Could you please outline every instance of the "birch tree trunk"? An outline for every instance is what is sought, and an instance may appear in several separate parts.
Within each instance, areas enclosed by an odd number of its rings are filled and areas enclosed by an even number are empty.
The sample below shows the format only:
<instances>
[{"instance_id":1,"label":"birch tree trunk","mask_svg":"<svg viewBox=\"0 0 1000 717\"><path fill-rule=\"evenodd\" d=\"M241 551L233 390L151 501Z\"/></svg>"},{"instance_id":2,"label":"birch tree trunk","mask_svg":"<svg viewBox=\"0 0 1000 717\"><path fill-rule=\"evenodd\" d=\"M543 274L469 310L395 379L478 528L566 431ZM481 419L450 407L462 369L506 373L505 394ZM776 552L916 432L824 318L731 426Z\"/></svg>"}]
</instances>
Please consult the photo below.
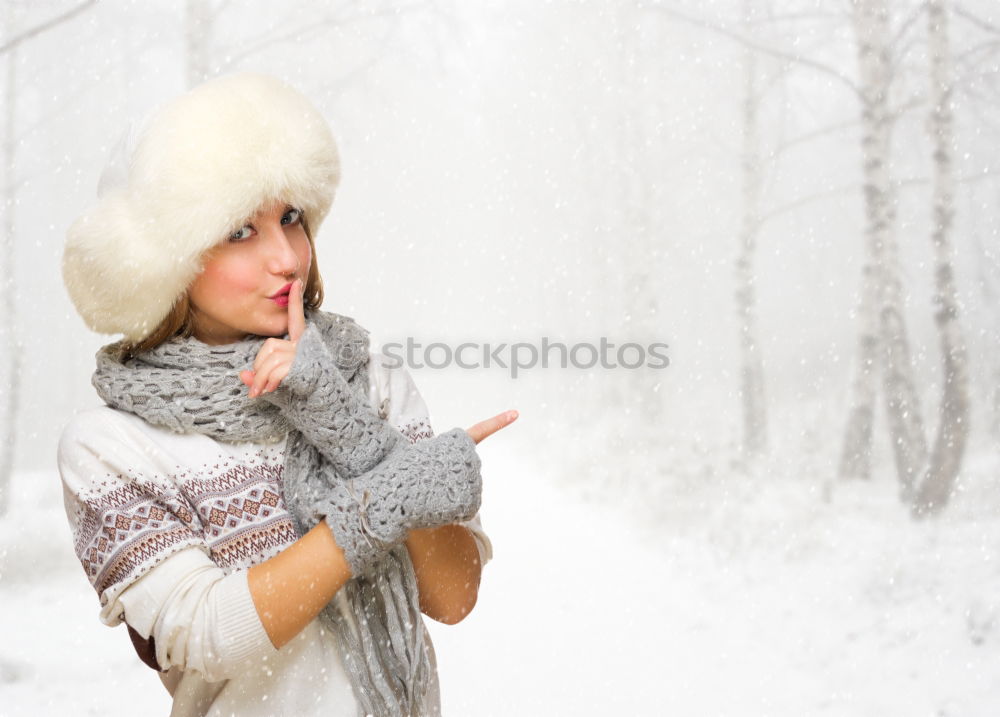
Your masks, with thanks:
<instances>
[{"instance_id":1,"label":"birch tree trunk","mask_svg":"<svg viewBox=\"0 0 1000 717\"><path fill-rule=\"evenodd\" d=\"M645 115L649 110L643 94L640 76L646 67L641 46L642 25L635 19L635 11L631 4L624 4L618 12L616 34L621 53L619 59L620 79L624 100L621 107L619 179L623 240L625 316L624 324L632 339L641 342L656 341L659 314L654 275L658 262L659 252L652 235L651 199L650 182L646 174L649 163L650 138ZM636 409L639 418L648 424L654 423L662 416L661 403L653 385L658 379L642 368L628 369L621 367L614 370L625 372L625 410ZM636 361L631 353L626 360Z\"/></svg>"},{"instance_id":2,"label":"birch tree trunk","mask_svg":"<svg viewBox=\"0 0 1000 717\"><path fill-rule=\"evenodd\" d=\"M13 468L17 439L17 418L20 396L20 354L16 337L16 304L14 234L17 182L14 172L16 147L15 134L16 106L16 72L18 48L15 44L7 51L4 96L3 174L4 178L3 196L4 208L3 216L2 283L0 310L2 314L2 327L0 331L0 355L3 359L3 367L0 376L0 394L2 398L2 429L3 444L0 448L0 515L5 514L9 507ZM9 4L6 9L6 25L9 35L14 36L13 7Z\"/></svg>"},{"instance_id":3,"label":"birch tree trunk","mask_svg":"<svg viewBox=\"0 0 1000 717\"><path fill-rule=\"evenodd\" d=\"M767 440L763 366L757 338L759 334L756 311L755 279L753 265L760 225L760 201L762 181L758 114L761 96L757 86L757 53L748 47L744 53L744 78L742 176L742 216L736 267L736 306L739 322L741 355L740 394L742 402L743 428L742 452L744 460L752 460L766 449ZM744 17L746 28L750 27L752 8L751 0L744 0Z\"/></svg>"},{"instance_id":4,"label":"birch tree trunk","mask_svg":"<svg viewBox=\"0 0 1000 717\"><path fill-rule=\"evenodd\" d=\"M877 88L872 83L887 80L887 69L882 70L883 77L879 77L878 58L871 56L877 52L867 38L870 33L862 27L863 18L856 14L854 18L857 41L863 123L862 147L865 183L865 207L866 221L865 254L857 314L859 329L856 359L852 378L849 414L839 463L838 476L841 480L856 479L870 480L873 441L879 345L878 326L878 307L881 278L876 240L883 220L877 211L880 185L888 188L887 177L880 181L879 172L885 173L884 163L889 151L887 97L883 95L880 102ZM888 93L887 83L881 92ZM884 129L879 131L880 123Z\"/></svg>"},{"instance_id":5,"label":"birch tree trunk","mask_svg":"<svg viewBox=\"0 0 1000 717\"><path fill-rule=\"evenodd\" d=\"M866 241L866 257L862 272L861 291L857 313L860 326L856 358L851 387L851 404L839 463L838 476L840 480L857 479L869 480L871 476L871 464L874 428L874 416L877 385L878 335L877 306L879 282L878 269L871 254L871 244Z\"/></svg>"},{"instance_id":6,"label":"birch tree trunk","mask_svg":"<svg viewBox=\"0 0 1000 717\"><path fill-rule=\"evenodd\" d=\"M993 327L988 340L996 340L998 327L1000 327L1000 292L996 287L1000 286L1000 262L996 248L989 250L984 247L977 224L973 223L971 230L972 239L977 251L976 263L977 269L977 281L980 287L987 317L988 325ZM997 449L1000 450L1000 355L993 351L987 358L988 363L986 383L987 399L990 407L989 432ZM974 215L979 206L972 198L971 190L968 205L969 214Z\"/></svg>"},{"instance_id":7,"label":"birch tree trunk","mask_svg":"<svg viewBox=\"0 0 1000 717\"><path fill-rule=\"evenodd\" d=\"M5 32L0 54L6 54L6 66L3 109L4 119L4 133L2 142L3 182L3 220L0 232L0 315L0 428L3 444L0 448L0 516L9 509L13 469L17 448L17 416L19 412L21 391L20 381L21 349L22 342L17 338L17 307L15 253L15 211L20 183L15 174L15 161L18 142L16 134L17 102L17 54L21 43L67 22L95 4L97 0L88 0L45 22L15 33L15 3L5 3Z\"/></svg>"},{"instance_id":8,"label":"birch tree trunk","mask_svg":"<svg viewBox=\"0 0 1000 717\"><path fill-rule=\"evenodd\" d=\"M958 318L958 302L954 279L951 236L954 216L954 190L955 182L952 158L954 149L954 122L951 108L952 84L948 30L948 14L945 0L928 0L927 6L931 91L931 110L929 126L933 148L933 206L934 218L932 237L935 260L935 323L938 329L943 363L943 381L938 430L930 461L912 506L913 513L918 516L939 512L947 504L961 464L969 433L969 407L967 357L965 342Z\"/></svg>"},{"instance_id":9,"label":"birch tree trunk","mask_svg":"<svg viewBox=\"0 0 1000 717\"><path fill-rule=\"evenodd\" d=\"M856 36L861 84L863 173L866 219L866 244L878 286L878 333L886 414L902 499L909 504L913 498L917 477L924 465L927 451L909 348L895 229L896 209L889 168L892 122L889 107L891 74L889 10L887 0L857 0L853 6L853 19Z\"/></svg>"}]
</instances>

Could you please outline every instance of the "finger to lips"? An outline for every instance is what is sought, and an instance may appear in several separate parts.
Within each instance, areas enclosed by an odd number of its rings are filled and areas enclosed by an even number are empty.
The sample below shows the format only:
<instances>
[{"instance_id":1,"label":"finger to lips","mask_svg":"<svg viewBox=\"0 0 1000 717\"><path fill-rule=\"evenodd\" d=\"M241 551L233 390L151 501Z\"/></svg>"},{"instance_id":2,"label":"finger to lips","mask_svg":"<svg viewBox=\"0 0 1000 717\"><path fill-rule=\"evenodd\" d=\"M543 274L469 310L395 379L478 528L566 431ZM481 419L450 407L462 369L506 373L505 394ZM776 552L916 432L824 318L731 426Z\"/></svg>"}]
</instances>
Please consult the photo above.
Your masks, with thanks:
<instances>
[{"instance_id":1,"label":"finger to lips","mask_svg":"<svg viewBox=\"0 0 1000 717\"><path fill-rule=\"evenodd\" d=\"M288 330L289 340L294 343L298 341L305 329L305 322L303 300L304 285L301 279L296 279L289 293L288 314Z\"/></svg>"},{"instance_id":2,"label":"finger to lips","mask_svg":"<svg viewBox=\"0 0 1000 717\"><path fill-rule=\"evenodd\" d=\"M274 364L275 353L279 355L278 361L284 361L290 347L294 359L294 345L305 329L303 298L304 285L301 279L296 279L289 291L288 320L288 330L289 340L270 338L265 341L256 355L252 369L240 372L240 380L250 388L249 397L255 397L266 391L274 391L287 374L287 370L274 379L268 379Z\"/></svg>"}]
</instances>

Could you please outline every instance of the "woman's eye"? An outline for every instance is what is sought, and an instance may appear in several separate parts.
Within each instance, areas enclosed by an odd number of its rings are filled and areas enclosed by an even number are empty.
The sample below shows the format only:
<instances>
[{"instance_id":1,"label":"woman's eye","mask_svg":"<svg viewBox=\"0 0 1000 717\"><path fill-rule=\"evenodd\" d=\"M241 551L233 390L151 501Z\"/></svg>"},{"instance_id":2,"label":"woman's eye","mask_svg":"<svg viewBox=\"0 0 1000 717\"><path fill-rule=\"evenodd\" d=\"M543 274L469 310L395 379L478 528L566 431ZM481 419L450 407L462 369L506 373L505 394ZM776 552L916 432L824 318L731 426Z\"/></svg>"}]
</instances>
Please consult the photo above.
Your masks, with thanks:
<instances>
[{"instance_id":1,"label":"woman's eye","mask_svg":"<svg viewBox=\"0 0 1000 717\"><path fill-rule=\"evenodd\" d=\"M250 234L254 229L249 225L247 225L230 235L229 239L232 241L241 241L249 238Z\"/></svg>"},{"instance_id":2,"label":"woman's eye","mask_svg":"<svg viewBox=\"0 0 1000 717\"><path fill-rule=\"evenodd\" d=\"M282 224L293 224L298 222L301 217L301 211L296 209L290 209L282 218Z\"/></svg>"}]
</instances>

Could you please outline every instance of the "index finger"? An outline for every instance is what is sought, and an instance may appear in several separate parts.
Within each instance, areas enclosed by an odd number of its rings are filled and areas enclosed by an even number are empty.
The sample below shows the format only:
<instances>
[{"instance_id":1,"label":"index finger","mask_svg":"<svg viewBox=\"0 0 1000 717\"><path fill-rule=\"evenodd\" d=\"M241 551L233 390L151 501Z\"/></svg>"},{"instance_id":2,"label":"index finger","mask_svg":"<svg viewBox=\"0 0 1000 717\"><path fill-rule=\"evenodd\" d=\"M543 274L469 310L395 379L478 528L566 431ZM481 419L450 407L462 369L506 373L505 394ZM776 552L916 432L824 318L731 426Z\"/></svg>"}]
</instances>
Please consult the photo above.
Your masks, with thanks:
<instances>
[{"instance_id":1,"label":"index finger","mask_svg":"<svg viewBox=\"0 0 1000 717\"><path fill-rule=\"evenodd\" d=\"M296 279L289 292L288 315L288 330L289 340L294 343L298 341L305 329L305 323L303 301L303 295L304 287L301 279Z\"/></svg>"},{"instance_id":2,"label":"index finger","mask_svg":"<svg viewBox=\"0 0 1000 717\"><path fill-rule=\"evenodd\" d=\"M519 414L516 410L510 410L476 424L468 429L467 432L473 440L477 444L487 437L516 420Z\"/></svg>"}]
</instances>

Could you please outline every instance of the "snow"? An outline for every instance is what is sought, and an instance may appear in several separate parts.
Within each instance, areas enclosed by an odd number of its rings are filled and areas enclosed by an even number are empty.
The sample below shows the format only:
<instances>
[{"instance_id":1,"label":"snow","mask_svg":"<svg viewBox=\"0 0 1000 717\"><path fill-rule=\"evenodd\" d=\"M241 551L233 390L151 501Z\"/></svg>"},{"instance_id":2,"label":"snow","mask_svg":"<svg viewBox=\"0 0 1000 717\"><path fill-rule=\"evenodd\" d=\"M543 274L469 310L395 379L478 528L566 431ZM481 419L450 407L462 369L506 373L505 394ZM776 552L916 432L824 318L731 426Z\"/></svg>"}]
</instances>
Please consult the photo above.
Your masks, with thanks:
<instances>
[{"instance_id":1,"label":"snow","mask_svg":"<svg viewBox=\"0 0 1000 717\"><path fill-rule=\"evenodd\" d=\"M743 203L740 177L744 48L725 36L624 3L528 2L456 3L328 23L240 58L276 29L301 27L302 3L292 3L282 26L267 3L228 3L209 49L226 70L257 69L285 78L312 97L330 119L344 157L344 181L318 242L330 309L355 317L381 341L512 343L547 335L554 342L668 341L671 366L654 380L616 370L534 369L509 379L501 369L423 371L418 383L443 427L488 417L484 407L521 409L519 423L483 444L486 493L481 518L495 545L475 611L456 627L433 623L446 715L997 715L1000 705L1000 451L983 436L996 414L998 303L995 105L988 102L997 58L981 55L956 89L956 171L966 179L957 190L954 264L968 349L974 433L952 504L935 520L913 522L897 498L883 416L876 424L876 469L871 484L837 484L831 475L848 411L858 336L857 300L866 255L857 99L827 75L758 66L775 80L761 104L762 228L753 262L757 343L762 357L772 454L748 470L732 460L740 419L740 329L732 267ZM66 228L93 202L101 166L126 123L182 89L189 45L175 3L95 3L75 20L34 36L17 48L10 203L15 251L9 274L16 300L6 343L21 354L20 390L11 514L0 518L0 715L168 713L170 700L153 672L137 661L124 628L108 629L98 621L99 604L74 556L53 461L58 423L96 401L90 382L94 352L109 339L87 332L62 289L58 267ZM932 211L926 107L914 106L895 121L891 168L900 185L894 201L908 330L927 437L939 418L942 375L934 315ZM854 73L853 31L845 17L794 13L774 27L758 26L760 43ZM892 16L909 50L899 56L896 101L927 90L922 23L899 7ZM50 3L8 3L13 32L51 20ZM687 4L693 17L735 28L740 2ZM950 25L956 55L985 46L987 28L965 21ZM991 19L995 2L973 0L962 12Z\"/></svg>"},{"instance_id":2,"label":"snow","mask_svg":"<svg viewBox=\"0 0 1000 717\"><path fill-rule=\"evenodd\" d=\"M666 472L702 476L692 483L666 481L653 506L637 489L615 501L581 489L582 479L553 469L492 438L482 445L485 488L482 515L495 555L485 569L477 608L455 627L428 621L437 650L445 715L608 715L995 715L1000 707L1000 605L1000 527L995 519L1000 460L987 450L967 457L962 490L939 520L917 523L906 517L889 482L840 486L825 496L813 480L774 470L788 461L767 463L748 476L713 474L692 462ZM73 556L56 473L18 473L12 515L0 521L0 594L6 618L5 640L0 645L0 715L78 714L132 715L141 700L146 714L169 713L169 698L154 674L134 657L124 627L110 629L98 623L98 601Z\"/></svg>"},{"instance_id":3,"label":"snow","mask_svg":"<svg viewBox=\"0 0 1000 717\"><path fill-rule=\"evenodd\" d=\"M137 704L143 704L143 714L170 714L170 699L155 673L137 659L124 626L111 630L98 620L99 602L73 552L72 539L62 504L61 484L57 472L36 471L14 474L11 512L0 520L0 601L3 609L5 639L0 645L0 715L135 715Z\"/></svg>"},{"instance_id":4,"label":"snow","mask_svg":"<svg viewBox=\"0 0 1000 717\"><path fill-rule=\"evenodd\" d=\"M484 524L497 545L496 562L487 566L479 603L452 642L435 631L448 698L445 704L451 714L882 715L886 714L985 715L998 712L1000 689L993 678L1000 666L997 633L997 528L990 516L962 512L963 505L933 524L910 522L891 491L869 484L842 488L831 503L824 503L802 484L758 485L689 529L624 520L625 510L571 497L531 471L511 471L494 479ZM698 497L718 506L724 502L718 494ZM996 472L996 459L979 468ZM460 684L475 685L462 696Z\"/></svg>"}]
</instances>

